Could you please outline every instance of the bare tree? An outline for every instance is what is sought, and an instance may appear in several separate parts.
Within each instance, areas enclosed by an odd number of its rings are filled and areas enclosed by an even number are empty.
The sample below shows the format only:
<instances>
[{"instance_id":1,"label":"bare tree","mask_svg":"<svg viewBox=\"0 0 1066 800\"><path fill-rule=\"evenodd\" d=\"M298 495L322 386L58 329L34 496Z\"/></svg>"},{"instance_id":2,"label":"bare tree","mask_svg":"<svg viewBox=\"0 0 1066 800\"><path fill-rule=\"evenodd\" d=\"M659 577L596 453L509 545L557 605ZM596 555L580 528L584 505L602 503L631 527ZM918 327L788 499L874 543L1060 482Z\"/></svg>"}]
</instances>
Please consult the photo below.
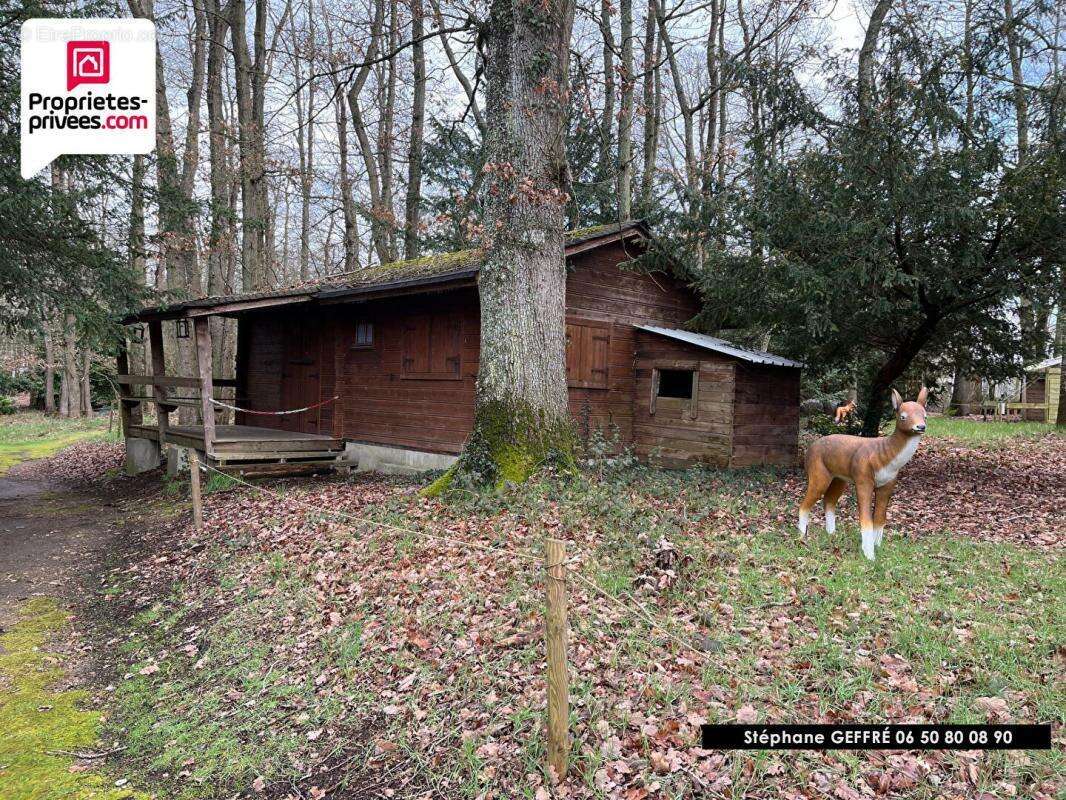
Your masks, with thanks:
<instances>
[{"instance_id":1,"label":"bare tree","mask_svg":"<svg viewBox=\"0 0 1066 800\"><path fill-rule=\"evenodd\" d=\"M302 44L298 41L295 24L293 28L293 57L298 85L295 94L297 114L297 141L299 157L299 168L301 203L299 274L301 283L309 280L310 248L310 226L311 192L314 170L315 113L314 47L315 33L313 1L308 0L306 7L307 30ZM311 76L306 82L302 81L301 50L305 50ZM306 100L300 87L301 83L306 83Z\"/></svg>"},{"instance_id":2,"label":"bare tree","mask_svg":"<svg viewBox=\"0 0 1066 800\"><path fill-rule=\"evenodd\" d=\"M374 13L369 34L369 43L364 61L356 70L347 90L347 97L353 128L356 134L366 172L367 186L370 198L369 216L372 244L381 263L392 261L389 243L388 221L392 211L385 206L380 163L371 144L369 128L364 116L360 97L377 55L384 26L384 0L374 0Z\"/></svg>"},{"instance_id":3,"label":"bare tree","mask_svg":"<svg viewBox=\"0 0 1066 800\"><path fill-rule=\"evenodd\" d=\"M618 178L617 185L618 207L618 219L629 220L632 211L633 153L632 146L635 84L633 40L633 13L632 0L621 0L620 5L621 83L621 97L618 127Z\"/></svg>"},{"instance_id":4,"label":"bare tree","mask_svg":"<svg viewBox=\"0 0 1066 800\"><path fill-rule=\"evenodd\" d=\"M411 25L413 88L411 119L408 154L408 168L405 207L404 242L404 257L410 259L419 256L420 213L424 126L426 95L426 65L423 39L424 27L424 9L422 0L411 0Z\"/></svg>"},{"instance_id":5,"label":"bare tree","mask_svg":"<svg viewBox=\"0 0 1066 800\"><path fill-rule=\"evenodd\" d=\"M615 81L616 73L614 57L617 46L615 42L611 16L613 7L610 0L601 0L599 22L602 40L603 84L604 101L602 114L600 120L600 130L598 180L608 181L616 172L612 147L615 119L615 102L616 98ZM604 206L600 212L605 215L612 215L617 210L608 207Z\"/></svg>"},{"instance_id":6,"label":"bare tree","mask_svg":"<svg viewBox=\"0 0 1066 800\"><path fill-rule=\"evenodd\" d=\"M641 178L641 206L644 211L652 207L658 143L658 134L661 100L661 73L658 67L661 54L661 39L656 36L656 10L658 0L648 0L646 15L643 56L644 60L642 96L643 110L643 166Z\"/></svg>"}]
</instances>

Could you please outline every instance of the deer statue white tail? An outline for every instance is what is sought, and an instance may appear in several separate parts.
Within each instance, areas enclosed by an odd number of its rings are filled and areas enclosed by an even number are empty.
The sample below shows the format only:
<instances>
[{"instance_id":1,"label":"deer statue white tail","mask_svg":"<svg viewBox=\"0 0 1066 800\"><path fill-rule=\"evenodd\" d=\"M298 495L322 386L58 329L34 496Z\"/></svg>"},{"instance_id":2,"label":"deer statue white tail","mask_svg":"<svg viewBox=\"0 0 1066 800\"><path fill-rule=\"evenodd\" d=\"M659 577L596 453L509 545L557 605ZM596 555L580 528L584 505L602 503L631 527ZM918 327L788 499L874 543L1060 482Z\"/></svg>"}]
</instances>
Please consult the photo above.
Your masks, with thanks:
<instances>
[{"instance_id":1,"label":"deer statue white tail","mask_svg":"<svg viewBox=\"0 0 1066 800\"><path fill-rule=\"evenodd\" d=\"M849 482L855 484L863 553L870 560L874 560L876 547L881 544L889 502L895 487L898 473L912 458L926 429L926 415L927 389L922 387L915 402L904 402L896 389L891 390L896 420L894 433L886 437L873 438L836 434L824 437L813 443L807 452L806 465L808 489L799 509L798 527L801 534L806 534L812 507L824 497L826 529L830 534L835 531L837 503Z\"/></svg>"}]
</instances>

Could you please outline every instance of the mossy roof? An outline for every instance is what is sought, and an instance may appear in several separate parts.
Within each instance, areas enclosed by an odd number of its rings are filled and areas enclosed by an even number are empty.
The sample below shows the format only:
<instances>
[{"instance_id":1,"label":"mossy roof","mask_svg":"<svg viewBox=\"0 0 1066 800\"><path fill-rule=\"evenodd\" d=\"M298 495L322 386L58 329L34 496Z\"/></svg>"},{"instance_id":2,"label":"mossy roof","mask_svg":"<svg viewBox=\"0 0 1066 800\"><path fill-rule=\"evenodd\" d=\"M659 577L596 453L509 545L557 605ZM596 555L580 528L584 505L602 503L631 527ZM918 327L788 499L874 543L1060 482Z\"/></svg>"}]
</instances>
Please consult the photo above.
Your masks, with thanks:
<instances>
[{"instance_id":1,"label":"mossy roof","mask_svg":"<svg viewBox=\"0 0 1066 800\"><path fill-rule=\"evenodd\" d=\"M384 289L399 284L443 281L452 276L475 275L483 262L484 252L480 247L370 266L355 271L329 276L324 279L267 291L208 297L182 302L149 307L125 319L127 323L160 316L171 317L181 316L184 310L197 310L237 303L261 300L292 298L294 302L321 296L335 296L350 291ZM566 233L566 247L572 247L603 237L605 242L613 240L613 236L636 232L646 235L646 229L641 222L591 226L572 230Z\"/></svg>"}]
</instances>

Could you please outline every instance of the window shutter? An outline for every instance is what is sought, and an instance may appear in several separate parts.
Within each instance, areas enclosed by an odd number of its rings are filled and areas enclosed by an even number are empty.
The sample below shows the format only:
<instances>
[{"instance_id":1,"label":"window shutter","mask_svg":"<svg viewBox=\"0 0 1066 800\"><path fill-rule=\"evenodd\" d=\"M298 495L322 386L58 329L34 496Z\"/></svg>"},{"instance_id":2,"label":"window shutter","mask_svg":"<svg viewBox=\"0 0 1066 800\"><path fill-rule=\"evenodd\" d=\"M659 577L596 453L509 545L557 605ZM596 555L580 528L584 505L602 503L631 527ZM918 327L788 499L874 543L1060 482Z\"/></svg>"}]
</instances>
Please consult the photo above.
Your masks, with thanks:
<instances>
[{"instance_id":1,"label":"window shutter","mask_svg":"<svg viewBox=\"0 0 1066 800\"><path fill-rule=\"evenodd\" d=\"M610 348L610 324L588 321L575 321L568 322L566 329L566 364L569 387L604 389L608 388L608 368Z\"/></svg>"},{"instance_id":2,"label":"window shutter","mask_svg":"<svg viewBox=\"0 0 1066 800\"><path fill-rule=\"evenodd\" d=\"M402 351L403 364L402 373L405 378L429 380L452 380L461 379L461 348L462 344L461 327L461 317L456 314L436 314L413 318L405 324Z\"/></svg>"},{"instance_id":3,"label":"window shutter","mask_svg":"<svg viewBox=\"0 0 1066 800\"><path fill-rule=\"evenodd\" d=\"M428 317L415 317L405 324L403 350L403 373L408 374L425 373L429 371L429 339L430 329Z\"/></svg>"}]
</instances>

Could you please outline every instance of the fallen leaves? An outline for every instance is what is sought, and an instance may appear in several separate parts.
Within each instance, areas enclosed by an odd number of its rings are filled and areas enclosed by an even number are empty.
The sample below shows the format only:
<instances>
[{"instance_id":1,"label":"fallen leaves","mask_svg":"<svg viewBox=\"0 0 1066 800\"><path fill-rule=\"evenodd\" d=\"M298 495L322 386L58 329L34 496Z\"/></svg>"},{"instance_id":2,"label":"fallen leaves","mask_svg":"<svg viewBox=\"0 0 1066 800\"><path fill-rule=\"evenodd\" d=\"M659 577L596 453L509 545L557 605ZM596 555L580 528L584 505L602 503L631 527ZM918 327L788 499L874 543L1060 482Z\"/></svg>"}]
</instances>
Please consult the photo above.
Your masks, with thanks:
<instances>
[{"instance_id":1,"label":"fallen leaves","mask_svg":"<svg viewBox=\"0 0 1066 800\"><path fill-rule=\"evenodd\" d=\"M1010 721L1011 717L1008 702L1002 698L998 697L977 697L974 702L974 706L985 713L989 723L1005 723Z\"/></svg>"},{"instance_id":2,"label":"fallen leaves","mask_svg":"<svg viewBox=\"0 0 1066 800\"><path fill-rule=\"evenodd\" d=\"M1020 786L1020 796L1053 796L1049 787L1016 766L950 753L767 754L758 764L747 754L702 751L697 745L701 723L942 721L950 713L983 714L990 722L1034 717L1033 698L989 684L979 645L988 632L970 618L985 596L984 577L967 584L967 568L937 553L932 570L959 583L959 596L943 599L935 587L917 586L900 620L819 564L852 564L855 554L795 541L786 555L759 556L758 548L790 531L802 477L789 472L766 479L712 470L694 477L636 473L630 482L591 487L576 498L548 491L522 506L455 507L423 499L411 483L371 476L267 483L279 496L244 490L208 495L205 532L192 532L185 516L148 531L148 555L122 568L121 601L141 610L160 602L181 619L164 646L141 656L139 675L159 679L160 668L233 679L217 692L219 717L235 724L278 685L288 700L270 711L269 736L291 738L293 761L270 766L301 776L301 796L327 799L342 771L323 779L328 750L367 731L362 769L389 776L389 791L400 797L423 794L430 779L437 796L457 796L471 789L487 800L513 796L644 799L663 796L892 797L973 797L975 784L1011 797L1007 786ZM905 471L889 516L889 535L960 537L1009 541L1040 552L1063 545L1064 531L1049 499L1066 481L1066 443L1048 438L990 451L930 439ZM545 533L563 534L591 576L641 603L701 653L693 653L575 583L569 584L574 763L571 779L552 787L540 767L544 719L543 590L539 570L511 553L536 554ZM1008 582L1004 614L1019 614L1036 602L1024 563L996 558L987 581ZM237 618L248 608L246 652L219 653L212 645L234 633L216 620ZM930 650L966 657L930 669L917 651L935 633ZM274 786L253 771L238 788L273 797ZM1053 681L1055 650L1029 639L1018 648L1045 647ZM160 600L160 587L181 586L180 594ZM329 516L337 510L357 518L348 524Z\"/></svg>"},{"instance_id":3,"label":"fallen leaves","mask_svg":"<svg viewBox=\"0 0 1066 800\"><path fill-rule=\"evenodd\" d=\"M750 704L746 704L739 709L736 716L736 721L741 724L754 724L758 721L758 716L754 706Z\"/></svg>"}]
</instances>

